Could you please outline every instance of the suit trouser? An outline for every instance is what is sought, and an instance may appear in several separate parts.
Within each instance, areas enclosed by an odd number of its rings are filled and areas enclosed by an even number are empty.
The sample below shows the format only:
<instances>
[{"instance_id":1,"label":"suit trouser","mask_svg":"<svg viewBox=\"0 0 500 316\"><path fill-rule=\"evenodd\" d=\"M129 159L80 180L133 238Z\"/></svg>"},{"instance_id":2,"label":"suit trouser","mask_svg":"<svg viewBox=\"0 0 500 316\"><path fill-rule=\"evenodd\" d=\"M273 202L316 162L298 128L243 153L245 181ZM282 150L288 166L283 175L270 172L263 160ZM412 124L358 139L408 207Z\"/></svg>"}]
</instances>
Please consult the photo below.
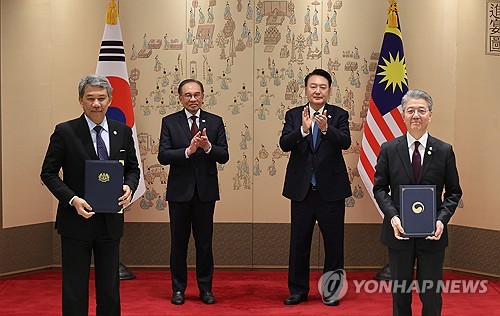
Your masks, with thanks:
<instances>
[{"instance_id":1,"label":"suit trouser","mask_svg":"<svg viewBox=\"0 0 500 316\"><path fill-rule=\"evenodd\" d=\"M441 315L442 305L442 300L441 293L438 289L438 281L442 279L444 258L445 250L429 251L423 246L423 242L430 242L420 238L412 238L410 241L410 246L401 250L388 249L393 291L393 316L403 316L412 315L411 305L412 301L412 290L414 275L414 266L416 261L416 276L419 292L419 296L422 303L422 316L428 316Z\"/></svg>"},{"instance_id":2,"label":"suit trouser","mask_svg":"<svg viewBox=\"0 0 500 316\"><path fill-rule=\"evenodd\" d=\"M63 315L73 316L88 315L89 304L88 301L90 268L92 253L94 254L95 276L96 306L96 315L104 315L108 316L115 315L120 315L120 300L119 287L120 283L119 274L119 249L120 239L111 239L108 234L103 214L95 214L95 220L99 227L97 236L92 240L80 240L61 235L62 265L62 305Z\"/></svg>"},{"instance_id":3,"label":"suit trouser","mask_svg":"<svg viewBox=\"0 0 500 316\"><path fill-rule=\"evenodd\" d=\"M323 200L318 192L310 189L303 201L291 201L291 233L288 278L288 286L291 294L296 294L307 295L309 290L310 255L312 236L316 220L322 234L324 243L325 259L323 272L334 271L338 269L342 269L344 265L344 232L345 200L341 200L331 202Z\"/></svg>"},{"instance_id":4,"label":"suit trouser","mask_svg":"<svg viewBox=\"0 0 500 316\"><path fill-rule=\"evenodd\" d=\"M192 227L196 251L196 272L198 287L200 292L212 291L212 283L214 267L212 248L213 222L213 217L215 205L215 201L205 202L199 199L196 191L191 201L183 202L168 202L169 206L171 237L170 267L172 280L172 290L184 292L187 286L187 252Z\"/></svg>"}]
</instances>

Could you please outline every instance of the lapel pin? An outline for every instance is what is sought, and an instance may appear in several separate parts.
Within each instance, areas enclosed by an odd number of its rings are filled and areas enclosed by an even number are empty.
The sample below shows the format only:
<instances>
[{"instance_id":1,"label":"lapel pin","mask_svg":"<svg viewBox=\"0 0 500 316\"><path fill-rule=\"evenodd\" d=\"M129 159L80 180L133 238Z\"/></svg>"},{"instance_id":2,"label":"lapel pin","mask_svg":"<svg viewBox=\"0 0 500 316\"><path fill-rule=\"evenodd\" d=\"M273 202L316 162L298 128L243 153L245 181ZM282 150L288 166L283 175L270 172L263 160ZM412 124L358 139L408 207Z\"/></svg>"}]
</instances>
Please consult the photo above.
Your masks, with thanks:
<instances>
[{"instance_id":1,"label":"lapel pin","mask_svg":"<svg viewBox=\"0 0 500 316\"><path fill-rule=\"evenodd\" d=\"M331 115L328 115L328 118L331 119Z\"/></svg>"},{"instance_id":2,"label":"lapel pin","mask_svg":"<svg viewBox=\"0 0 500 316\"><path fill-rule=\"evenodd\" d=\"M115 131L112 132L114 133L112 134L117 135L117 132Z\"/></svg>"}]
</instances>

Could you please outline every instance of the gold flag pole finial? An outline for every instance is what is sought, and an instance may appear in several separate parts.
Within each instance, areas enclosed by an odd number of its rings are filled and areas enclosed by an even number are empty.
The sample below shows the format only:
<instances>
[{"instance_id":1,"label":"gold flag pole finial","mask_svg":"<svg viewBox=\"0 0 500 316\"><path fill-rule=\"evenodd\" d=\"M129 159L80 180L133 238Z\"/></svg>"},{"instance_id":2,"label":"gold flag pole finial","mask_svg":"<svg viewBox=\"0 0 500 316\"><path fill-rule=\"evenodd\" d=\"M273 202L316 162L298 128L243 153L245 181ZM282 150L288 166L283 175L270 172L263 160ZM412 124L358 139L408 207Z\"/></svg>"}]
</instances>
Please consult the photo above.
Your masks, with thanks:
<instances>
[{"instance_id":1,"label":"gold flag pole finial","mask_svg":"<svg viewBox=\"0 0 500 316\"><path fill-rule=\"evenodd\" d=\"M397 28L398 26L398 11L397 0L389 0L390 6L389 4L388 13L388 22L387 22L389 27Z\"/></svg>"},{"instance_id":2,"label":"gold flag pole finial","mask_svg":"<svg viewBox=\"0 0 500 316\"><path fill-rule=\"evenodd\" d=\"M107 6L106 21L107 24L116 25L117 23L118 11L118 7L115 0L110 0Z\"/></svg>"}]
</instances>

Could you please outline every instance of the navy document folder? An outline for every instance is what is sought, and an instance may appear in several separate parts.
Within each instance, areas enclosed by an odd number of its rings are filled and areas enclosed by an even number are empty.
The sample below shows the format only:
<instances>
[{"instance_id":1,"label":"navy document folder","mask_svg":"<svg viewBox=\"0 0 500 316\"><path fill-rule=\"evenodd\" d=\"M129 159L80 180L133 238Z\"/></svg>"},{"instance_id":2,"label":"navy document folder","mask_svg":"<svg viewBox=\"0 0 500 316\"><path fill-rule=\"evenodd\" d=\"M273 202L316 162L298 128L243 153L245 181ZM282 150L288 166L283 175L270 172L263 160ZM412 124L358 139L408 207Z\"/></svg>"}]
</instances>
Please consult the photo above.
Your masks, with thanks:
<instances>
[{"instance_id":1,"label":"navy document folder","mask_svg":"<svg viewBox=\"0 0 500 316\"><path fill-rule=\"evenodd\" d=\"M121 211L122 207L118 205L118 198L123 195L123 164L117 160L85 160L85 177L84 198L91 207L93 212L100 213L117 213Z\"/></svg>"},{"instance_id":2,"label":"navy document folder","mask_svg":"<svg viewBox=\"0 0 500 316\"><path fill-rule=\"evenodd\" d=\"M436 185L400 185L400 214L403 230L404 228L405 233L402 237L425 237L434 235L436 227Z\"/></svg>"}]
</instances>

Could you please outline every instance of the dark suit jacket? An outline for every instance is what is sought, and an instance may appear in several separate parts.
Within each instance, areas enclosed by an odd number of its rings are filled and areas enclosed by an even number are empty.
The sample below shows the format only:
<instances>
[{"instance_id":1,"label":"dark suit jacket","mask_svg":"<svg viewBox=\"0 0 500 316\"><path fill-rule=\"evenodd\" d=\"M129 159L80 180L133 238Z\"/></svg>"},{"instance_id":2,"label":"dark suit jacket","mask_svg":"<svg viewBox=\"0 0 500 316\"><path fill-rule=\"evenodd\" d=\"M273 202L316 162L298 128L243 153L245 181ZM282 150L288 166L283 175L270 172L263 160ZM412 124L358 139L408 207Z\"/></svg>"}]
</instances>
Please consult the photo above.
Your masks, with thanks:
<instances>
[{"instance_id":1,"label":"dark suit jacket","mask_svg":"<svg viewBox=\"0 0 500 316\"><path fill-rule=\"evenodd\" d=\"M95 215L87 219L79 215L76 210L69 202L73 196L84 197L84 172L85 160L98 160L95 148L93 145L88 125L83 114L78 118L57 125L52 135L42 167L41 178L43 182L51 192L59 201L56 219L56 227L59 234L82 240L92 240L96 235ZM110 151L109 160L124 160L124 184L128 184L133 193L136 190L140 175L131 129L126 124L108 119ZM106 225L111 238L120 238L123 234L123 214L105 214ZM59 172L62 167L63 179L59 178Z\"/></svg>"},{"instance_id":2,"label":"dark suit jacket","mask_svg":"<svg viewBox=\"0 0 500 316\"><path fill-rule=\"evenodd\" d=\"M184 109L180 111L167 116L162 119L162 124L158 157L158 161L163 165L170 165L166 195L166 200L173 202L183 202L191 200L195 191L195 185L201 201L215 201L220 199L219 194L217 163L224 164L229 160L228 144L227 143L222 117L200 110L199 127L200 132L206 127L206 132L212 148L208 155L200 148L187 160L185 156L185 150L190 144L192 138L186 115Z\"/></svg>"},{"instance_id":3,"label":"dark suit jacket","mask_svg":"<svg viewBox=\"0 0 500 316\"><path fill-rule=\"evenodd\" d=\"M455 156L451 145L429 135L424 155L420 178L417 182L414 182L406 135L382 144L375 171L373 192L376 200L384 215L381 237L381 241L384 245L397 250L405 248L409 243L409 241L395 239L390 221L393 216L398 215L400 206L399 185L411 184L436 185L437 217L445 226L440 240L425 240L425 247L431 251L443 250L448 244L447 224L454 213L462 194L456 165ZM443 200L443 188L446 189Z\"/></svg>"},{"instance_id":4,"label":"dark suit jacket","mask_svg":"<svg viewBox=\"0 0 500 316\"><path fill-rule=\"evenodd\" d=\"M326 135L320 133L315 150L313 147L312 132L306 137L302 137L301 130L303 105L287 111L282 134L280 138L280 146L284 152L292 152L287 166L283 192L283 196L295 201L303 201L309 189L313 171L314 169L317 182L317 188L322 198L327 201L336 201L351 196L351 189L345 162L341 151L348 149L351 143L348 118L348 112L336 106L326 104L328 128Z\"/></svg>"}]
</instances>

